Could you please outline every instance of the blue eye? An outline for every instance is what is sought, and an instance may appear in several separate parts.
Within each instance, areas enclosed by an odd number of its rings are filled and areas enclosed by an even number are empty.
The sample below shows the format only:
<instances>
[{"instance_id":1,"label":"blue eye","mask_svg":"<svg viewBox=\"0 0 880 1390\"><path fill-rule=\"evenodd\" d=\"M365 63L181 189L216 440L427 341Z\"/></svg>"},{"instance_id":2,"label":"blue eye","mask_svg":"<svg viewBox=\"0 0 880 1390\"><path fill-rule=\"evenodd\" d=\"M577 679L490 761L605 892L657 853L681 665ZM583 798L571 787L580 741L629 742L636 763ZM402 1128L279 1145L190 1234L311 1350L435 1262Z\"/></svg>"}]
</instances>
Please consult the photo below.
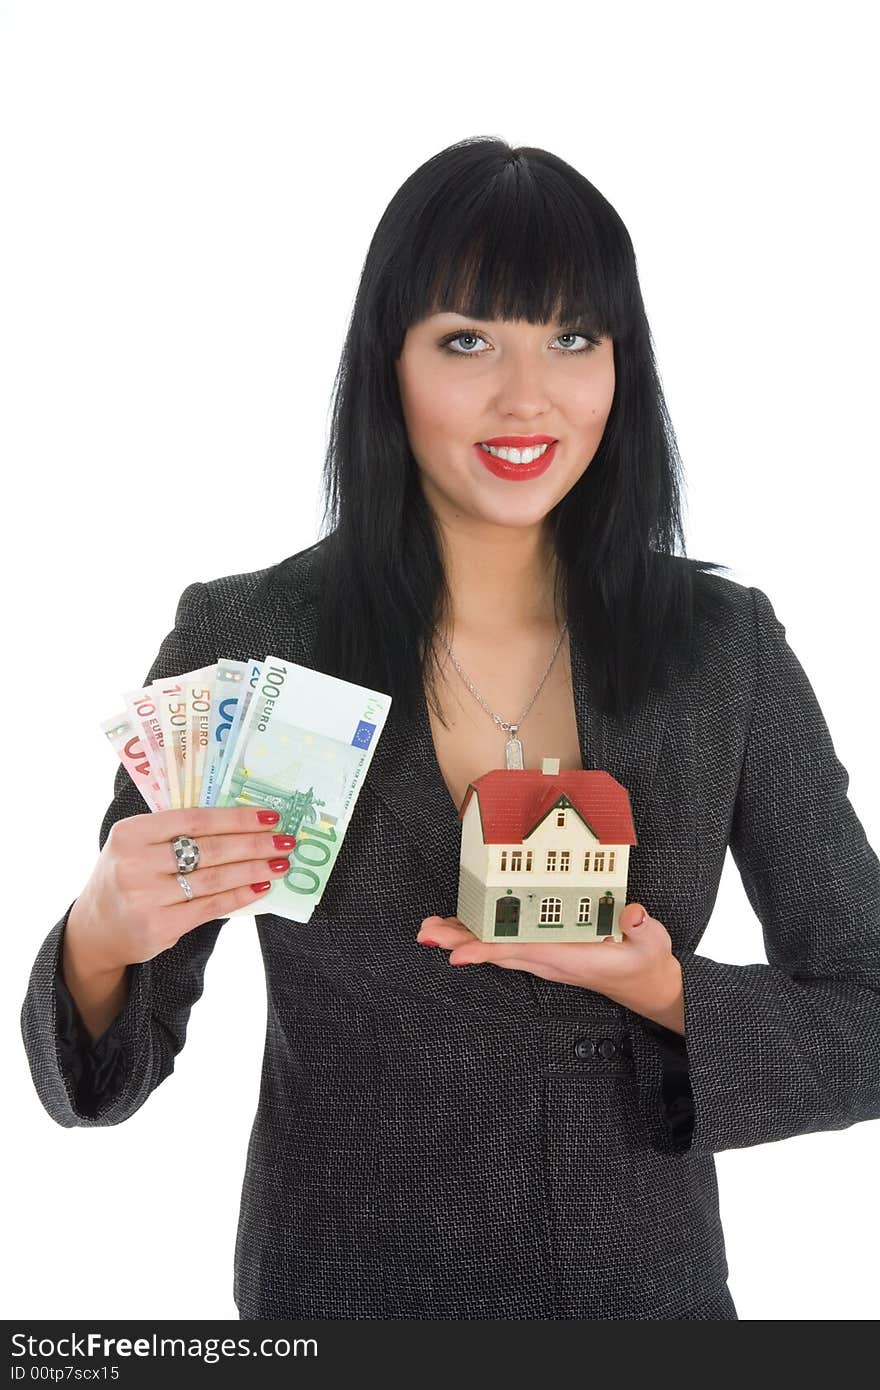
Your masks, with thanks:
<instances>
[{"instance_id":1,"label":"blue eye","mask_svg":"<svg viewBox=\"0 0 880 1390\"><path fill-rule=\"evenodd\" d=\"M480 356L485 354L466 351L460 351L453 348L451 344L465 338L487 341L480 334L473 330L465 330L448 336L440 342L440 346L444 351L457 356ZM598 345L600 340L583 330L569 330L557 336L561 338L583 337L586 341L586 345L580 348L564 351L562 355L578 355L593 351Z\"/></svg>"}]
</instances>

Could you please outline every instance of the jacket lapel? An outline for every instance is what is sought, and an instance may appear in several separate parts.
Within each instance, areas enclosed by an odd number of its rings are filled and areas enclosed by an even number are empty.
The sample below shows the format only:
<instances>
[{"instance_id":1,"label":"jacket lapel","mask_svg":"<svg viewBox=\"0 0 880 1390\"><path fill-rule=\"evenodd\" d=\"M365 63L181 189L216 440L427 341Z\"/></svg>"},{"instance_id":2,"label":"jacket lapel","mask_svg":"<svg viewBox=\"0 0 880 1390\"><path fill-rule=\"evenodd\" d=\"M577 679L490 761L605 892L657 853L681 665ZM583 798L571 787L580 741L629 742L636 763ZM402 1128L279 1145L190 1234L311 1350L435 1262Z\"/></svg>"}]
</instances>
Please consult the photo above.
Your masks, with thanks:
<instances>
[{"instance_id":1,"label":"jacket lapel","mask_svg":"<svg viewBox=\"0 0 880 1390\"><path fill-rule=\"evenodd\" d=\"M371 790L394 818L399 833L421 858L427 877L444 904L431 909L443 915L454 915L457 896L461 825L456 807L443 779L436 756L424 692L421 691L416 716L408 718L392 704L365 780L364 791Z\"/></svg>"},{"instance_id":2,"label":"jacket lapel","mask_svg":"<svg viewBox=\"0 0 880 1390\"><path fill-rule=\"evenodd\" d=\"M665 669L661 688L652 687L639 705L624 716L615 716L599 710L590 692L589 665L587 655L578 642L571 640L571 652L573 691L584 767L607 771L626 788L629 794L637 838L647 825L669 712L669 663ZM594 731L593 746L584 746L591 727Z\"/></svg>"}]
</instances>

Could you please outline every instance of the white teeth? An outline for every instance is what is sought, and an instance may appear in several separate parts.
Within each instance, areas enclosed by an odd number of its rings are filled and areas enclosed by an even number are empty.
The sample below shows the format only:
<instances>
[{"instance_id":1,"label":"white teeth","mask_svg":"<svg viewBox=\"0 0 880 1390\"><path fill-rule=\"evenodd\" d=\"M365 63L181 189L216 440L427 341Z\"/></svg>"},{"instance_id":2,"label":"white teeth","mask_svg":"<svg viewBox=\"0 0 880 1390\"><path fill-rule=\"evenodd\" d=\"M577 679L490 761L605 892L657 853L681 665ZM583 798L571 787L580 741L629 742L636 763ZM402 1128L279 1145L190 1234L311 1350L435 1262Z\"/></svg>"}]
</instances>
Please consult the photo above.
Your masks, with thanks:
<instances>
[{"instance_id":1,"label":"white teeth","mask_svg":"<svg viewBox=\"0 0 880 1390\"><path fill-rule=\"evenodd\" d=\"M484 443L480 446L494 456L513 463L528 463L541 456L550 446L546 444L524 449L497 447Z\"/></svg>"}]
</instances>

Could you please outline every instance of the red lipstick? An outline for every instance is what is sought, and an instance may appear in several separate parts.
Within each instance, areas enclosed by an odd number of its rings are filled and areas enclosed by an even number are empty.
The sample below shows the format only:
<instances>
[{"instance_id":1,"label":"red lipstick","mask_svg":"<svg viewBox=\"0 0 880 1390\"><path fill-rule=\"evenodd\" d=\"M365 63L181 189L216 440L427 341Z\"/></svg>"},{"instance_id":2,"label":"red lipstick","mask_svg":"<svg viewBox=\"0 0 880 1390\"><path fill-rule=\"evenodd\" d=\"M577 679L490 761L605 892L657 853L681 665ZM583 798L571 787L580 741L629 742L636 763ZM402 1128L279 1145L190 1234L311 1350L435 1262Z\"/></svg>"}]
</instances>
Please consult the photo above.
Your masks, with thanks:
<instances>
[{"instance_id":1,"label":"red lipstick","mask_svg":"<svg viewBox=\"0 0 880 1390\"><path fill-rule=\"evenodd\" d=\"M527 464L518 464L506 461L491 454L478 443L473 446L476 454L482 464L497 477L512 481L527 481L538 477L548 469L553 460L558 441L549 442L548 438L539 436L519 443L508 442L509 437L502 440L490 440L485 442L501 447L524 448L541 443L549 443L549 446L540 457Z\"/></svg>"},{"instance_id":2,"label":"red lipstick","mask_svg":"<svg viewBox=\"0 0 880 1390\"><path fill-rule=\"evenodd\" d=\"M544 434L534 434L536 435L508 436L493 437L478 443L486 443L497 447L520 448L527 448L557 442L555 437Z\"/></svg>"}]
</instances>

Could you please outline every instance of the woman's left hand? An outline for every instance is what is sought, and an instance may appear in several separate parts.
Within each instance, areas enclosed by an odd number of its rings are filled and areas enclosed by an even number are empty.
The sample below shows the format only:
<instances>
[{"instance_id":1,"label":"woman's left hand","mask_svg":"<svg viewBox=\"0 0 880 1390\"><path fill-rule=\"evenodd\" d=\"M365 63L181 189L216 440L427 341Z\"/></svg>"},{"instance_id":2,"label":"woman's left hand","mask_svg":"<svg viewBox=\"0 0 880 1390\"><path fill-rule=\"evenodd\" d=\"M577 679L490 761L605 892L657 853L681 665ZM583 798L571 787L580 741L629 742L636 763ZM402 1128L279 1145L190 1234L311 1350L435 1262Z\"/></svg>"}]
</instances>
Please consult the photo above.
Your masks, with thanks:
<instances>
[{"instance_id":1,"label":"woman's left hand","mask_svg":"<svg viewBox=\"0 0 880 1390\"><path fill-rule=\"evenodd\" d=\"M620 912L619 925L625 938L621 943L608 936L601 942L520 942L513 938L489 942L481 941L455 917L429 917L424 919L417 935L419 944L439 946L450 951L448 962L453 965L491 963L502 968L523 970L553 981L579 986L599 992L612 1000L683 1035L685 1031L681 966L672 952L671 938L662 922L649 916L641 903L630 903Z\"/></svg>"}]
</instances>

